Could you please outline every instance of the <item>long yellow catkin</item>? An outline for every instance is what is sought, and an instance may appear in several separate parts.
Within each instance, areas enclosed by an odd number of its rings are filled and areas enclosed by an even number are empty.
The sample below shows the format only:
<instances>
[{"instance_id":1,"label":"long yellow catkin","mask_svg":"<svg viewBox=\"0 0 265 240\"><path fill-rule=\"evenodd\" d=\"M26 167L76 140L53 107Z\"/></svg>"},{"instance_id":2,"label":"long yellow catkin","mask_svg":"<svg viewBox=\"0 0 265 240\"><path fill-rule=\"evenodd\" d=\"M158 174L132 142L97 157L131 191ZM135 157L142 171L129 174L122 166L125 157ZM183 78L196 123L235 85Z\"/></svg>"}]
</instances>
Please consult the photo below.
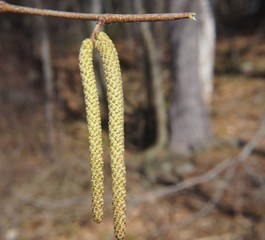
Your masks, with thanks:
<instances>
[{"instance_id":1,"label":"long yellow catkin","mask_svg":"<svg viewBox=\"0 0 265 240\"><path fill-rule=\"evenodd\" d=\"M109 114L109 127L110 149L111 160L112 182L113 195L112 199L114 218L114 230L116 239L124 239L126 227L126 172L124 158L124 119L123 96L122 82L120 66L116 49L111 39L103 32L101 32L96 35L95 48L99 51L103 64L103 68L105 75L107 91Z\"/></svg>"},{"instance_id":2,"label":"long yellow catkin","mask_svg":"<svg viewBox=\"0 0 265 240\"><path fill-rule=\"evenodd\" d=\"M80 50L79 57L79 65L82 79L82 83L84 91L87 117L89 138L90 161L91 169L92 200L92 208L93 218L96 223L100 223L103 218L103 196L104 192L103 185L104 185L103 160L102 134L101 125L99 102L98 94L95 77L93 65L93 43L91 39L87 39L82 42Z\"/></svg>"}]
</instances>

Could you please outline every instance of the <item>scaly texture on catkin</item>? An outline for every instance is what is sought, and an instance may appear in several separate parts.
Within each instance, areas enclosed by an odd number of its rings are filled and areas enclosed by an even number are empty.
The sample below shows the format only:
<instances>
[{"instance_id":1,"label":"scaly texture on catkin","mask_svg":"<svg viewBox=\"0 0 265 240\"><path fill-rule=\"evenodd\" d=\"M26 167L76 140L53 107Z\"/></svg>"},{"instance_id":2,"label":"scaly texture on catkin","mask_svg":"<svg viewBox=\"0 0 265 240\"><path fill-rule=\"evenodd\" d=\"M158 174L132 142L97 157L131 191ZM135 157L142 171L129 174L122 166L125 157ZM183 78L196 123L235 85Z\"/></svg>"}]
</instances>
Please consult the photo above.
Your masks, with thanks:
<instances>
[{"instance_id":1,"label":"scaly texture on catkin","mask_svg":"<svg viewBox=\"0 0 265 240\"><path fill-rule=\"evenodd\" d=\"M92 208L93 218L96 223L100 223L103 218L103 209L104 179L103 164L104 166L103 158L102 135L99 102L98 92L96 84L96 80L94 72L93 63L93 47L94 45L91 39L85 39L82 43L80 50L79 57L79 64L84 92L85 99L87 120L88 124L89 142L90 157L91 173L92 197Z\"/></svg>"},{"instance_id":2,"label":"scaly texture on catkin","mask_svg":"<svg viewBox=\"0 0 265 240\"><path fill-rule=\"evenodd\" d=\"M96 36L95 46L101 57L106 81L109 115L109 127L110 149L111 160L112 182L113 195L112 199L114 218L114 230L116 239L122 240L125 236L126 224L126 173L124 158L124 121L123 94L121 73L119 61L116 49L112 41L104 32L99 32Z\"/></svg>"}]
</instances>

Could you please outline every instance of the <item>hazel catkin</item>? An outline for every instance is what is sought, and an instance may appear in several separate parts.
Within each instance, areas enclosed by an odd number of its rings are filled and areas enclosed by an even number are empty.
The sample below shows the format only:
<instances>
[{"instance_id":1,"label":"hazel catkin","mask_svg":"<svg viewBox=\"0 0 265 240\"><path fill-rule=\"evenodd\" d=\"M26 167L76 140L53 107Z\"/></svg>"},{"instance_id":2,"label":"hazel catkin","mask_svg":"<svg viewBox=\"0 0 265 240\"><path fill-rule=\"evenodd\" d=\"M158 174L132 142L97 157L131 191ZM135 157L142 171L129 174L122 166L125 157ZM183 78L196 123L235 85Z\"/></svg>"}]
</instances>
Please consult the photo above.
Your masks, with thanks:
<instances>
[{"instance_id":1,"label":"hazel catkin","mask_svg":"<svg viewBox=\"0 0 265 240\"><path fill-rule=\"evenodd\" d=\"M93 218L96 223L100 223L103 218L103 195L104 193L103 184L104 186L103 159L102 134L100 113L98 92L96 84L96 80L94 72L93 63L93 43L91 39L85 39L82 43L80 50L79 57L79 64L84 92L85 99L87 120L88 126L89 144L90 156L91 174L92 196L92 208Z\"/></svg>"},{"instance_id":2,"label":"hazel catkin","mask_svg":"<svg viewBox=\"0 0 265 240\"><path fill-rule=\"evenodd\" d=\"M112 183L112 187L113 191L112 196L113 211L114 217L114 230L116 238L120 240L124 238L126 226L126 172L124 158L124 121L123 94L121 73L119 60L116 49L111 39L103 32L99 32L96 36L95 47L98 51L102 60L106 83L109 113L109 129L110 149L111 161Z\"/></svg>"}]
</instances>

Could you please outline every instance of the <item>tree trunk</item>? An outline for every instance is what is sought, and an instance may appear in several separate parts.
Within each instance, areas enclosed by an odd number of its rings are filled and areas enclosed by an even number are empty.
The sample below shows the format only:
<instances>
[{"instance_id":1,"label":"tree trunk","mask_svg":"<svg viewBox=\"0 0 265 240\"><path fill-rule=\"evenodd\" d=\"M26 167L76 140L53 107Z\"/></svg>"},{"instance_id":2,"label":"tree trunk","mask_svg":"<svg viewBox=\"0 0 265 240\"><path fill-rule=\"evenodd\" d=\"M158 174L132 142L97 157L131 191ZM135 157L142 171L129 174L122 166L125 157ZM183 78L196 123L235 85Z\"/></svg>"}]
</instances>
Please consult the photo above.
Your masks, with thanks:
<instances>
[{"instance_id":1,"label":"tree trunk","mask_svg":"<svg viewBox=\"0 0 265 240\"><path fill-rule=\"evenodd\" d=\"M45 130L46 136L47 156L50 161L54 160L54 150L55 150L54 146L55 142L54 137L55 139L54 132L54 105L53 101L54 95L53 72L51 61L50 46L50 40L48 34L47 24L45 19L41 17L37 18L38 33L40 41L41 59L43 75L45 91L46 98L45 101ZM43 7L39 0L35 2L36 7L41 8Z\"/></svg>"},{"instance_id":2,"label":"tree trunk","mask_svg":"<svg viewBox=\"0 0 265 240\"><path fill-rule=\"evenodd\" d=\"M211 105L212 96L213 90L213 72L214 68L215 46L215 21L213 11L213 6L210 0L201 0L197 2L199 6L198 13L198 18L197 22L198 22L199 37L198 42L199 40L199 49L198 47L199 53L199 78L202 88L202 96L205 103L209 106Z\"/></svg>"},{"instance_id":3,"label":"tree trunk","mask_svg":"<svg viewBox=\"0 0 265 240\"><path fill-rule=\"evenodd\" d=\"M207 109L203 100L202 89L203 75L201 70L211 68L211 73L213 66L213 54L205 54L205 52L211 52L207 47L213 48L214 44L214 33L206 35L204 33L210 24L204 24L206 13L209 9L209 1L205 0L172 0L171 5L171 11L176 11L180 12L185 11L197 13L197 22L186 20L177 21L172 24L171 33L172 59L172 68L173 79L172 86L173 96L170 109L170 126L171 130L170 143L170 149L174 152L187 154L205 145L209 140L212 135L212 131ZM213 18L210 18L206 21L213 21ZM211 26L210 31L215 30Z\"/></svg>"},{"instance_id":4,"label":"tree trunk","mask_svg":"<svg viewBox=\"0 0 265 240\"><path fill-rule=\"evenodd\" d=\"M165 99L163 90L161 62L160 63L159 52L156 45L155 39L151 30L151 26L149 22L144 22L146 23L141 23L140 28L141 32L143 36L145 46L147 50L148 57L150 62L150 68L152 80L152 87L154 99L155 114L156 120L156 140L155 147L160 148L164 147L168 140L167 117L167 113L165 103ZM138 13L145 13L145 11L141 0L135 0L135 7Z\"/></svg>"}]
</instances>

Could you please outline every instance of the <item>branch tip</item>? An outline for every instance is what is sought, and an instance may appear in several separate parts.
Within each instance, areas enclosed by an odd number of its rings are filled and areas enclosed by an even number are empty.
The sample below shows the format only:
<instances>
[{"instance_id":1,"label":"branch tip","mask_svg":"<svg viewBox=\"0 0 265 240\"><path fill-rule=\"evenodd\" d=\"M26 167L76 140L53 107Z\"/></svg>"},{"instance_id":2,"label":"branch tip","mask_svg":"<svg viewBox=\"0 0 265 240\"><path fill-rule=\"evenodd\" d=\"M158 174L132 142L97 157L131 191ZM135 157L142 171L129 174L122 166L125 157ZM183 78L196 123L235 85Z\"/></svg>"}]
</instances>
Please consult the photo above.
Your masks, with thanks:
<instances>
[{"instance_id":1,"label":"branch tip","mask_svg":"<svg viewBox=\"0 0 265 240\"><path fill-rule=\"evenodd\" d=\"M196 17L195 19L196 13L191 13L193 14L190 14L189 18L192 20L196 21Z\"/></svg>"}]
</instances>

